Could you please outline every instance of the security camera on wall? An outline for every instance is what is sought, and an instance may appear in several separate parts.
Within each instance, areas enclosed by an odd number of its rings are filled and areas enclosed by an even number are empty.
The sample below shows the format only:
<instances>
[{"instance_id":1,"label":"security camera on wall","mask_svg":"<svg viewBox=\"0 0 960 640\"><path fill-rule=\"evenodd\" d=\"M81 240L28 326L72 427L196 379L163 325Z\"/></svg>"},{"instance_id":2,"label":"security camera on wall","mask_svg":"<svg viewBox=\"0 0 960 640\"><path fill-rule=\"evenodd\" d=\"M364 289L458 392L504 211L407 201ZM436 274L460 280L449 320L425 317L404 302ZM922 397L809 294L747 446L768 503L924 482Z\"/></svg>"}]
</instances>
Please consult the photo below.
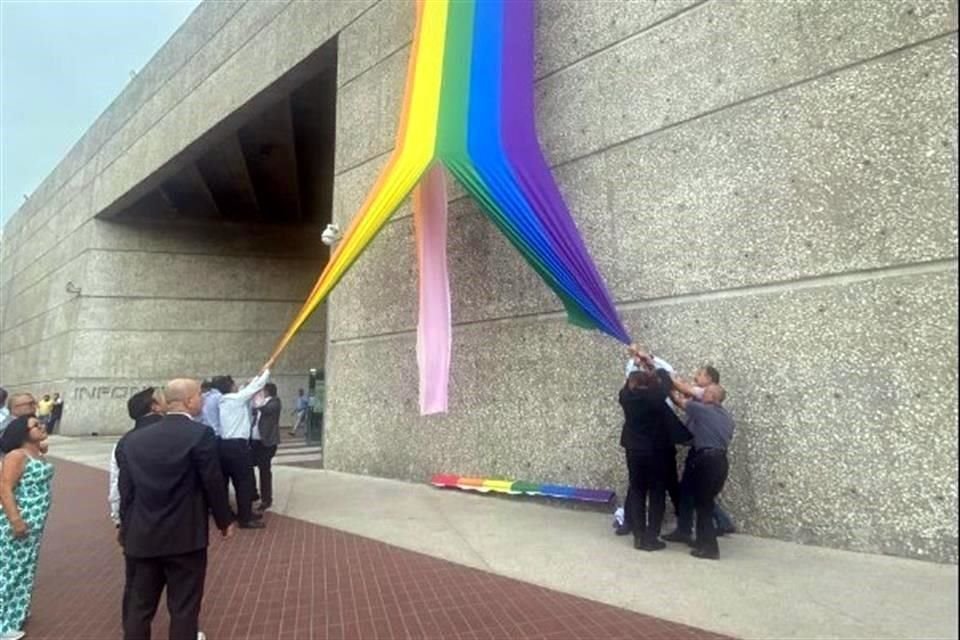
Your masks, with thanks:
<instances>
[{"instance_id":1,"label":"security camera on wall","mask_svg":"<svg viewBox=\"0 0 960 640\"><path fill-rule=\"evenodd\" d=\"M339 227L334 224L328 224L321 236L321 240L327 247L332 246L340 240L341 234Z\"/></svg>"}]
</instances>

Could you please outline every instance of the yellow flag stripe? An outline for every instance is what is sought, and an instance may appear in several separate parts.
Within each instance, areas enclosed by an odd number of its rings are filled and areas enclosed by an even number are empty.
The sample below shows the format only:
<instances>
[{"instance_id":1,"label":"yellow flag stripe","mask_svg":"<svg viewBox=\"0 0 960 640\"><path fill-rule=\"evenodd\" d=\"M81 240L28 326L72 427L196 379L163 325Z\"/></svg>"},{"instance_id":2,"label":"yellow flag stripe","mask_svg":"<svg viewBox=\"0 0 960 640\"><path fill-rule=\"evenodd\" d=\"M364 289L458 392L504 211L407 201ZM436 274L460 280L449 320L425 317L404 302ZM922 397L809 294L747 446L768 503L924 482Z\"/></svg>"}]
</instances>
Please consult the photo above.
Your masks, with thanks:
<instances>
[{"instance_id":1,"label":"yellow flag stripe","mask_svg":"<svg viewBox=\"0 0 960 640\"><path fill-rule=\"evenodd\" d=\"M396 149L337 247L309 296L281 339L270 358L272 364L315 310L325 299L416 185L434 158L437 137L442 75L449 0L419 0L416 48L411 52L410 71Z\"/></svg>"}]
</instances>

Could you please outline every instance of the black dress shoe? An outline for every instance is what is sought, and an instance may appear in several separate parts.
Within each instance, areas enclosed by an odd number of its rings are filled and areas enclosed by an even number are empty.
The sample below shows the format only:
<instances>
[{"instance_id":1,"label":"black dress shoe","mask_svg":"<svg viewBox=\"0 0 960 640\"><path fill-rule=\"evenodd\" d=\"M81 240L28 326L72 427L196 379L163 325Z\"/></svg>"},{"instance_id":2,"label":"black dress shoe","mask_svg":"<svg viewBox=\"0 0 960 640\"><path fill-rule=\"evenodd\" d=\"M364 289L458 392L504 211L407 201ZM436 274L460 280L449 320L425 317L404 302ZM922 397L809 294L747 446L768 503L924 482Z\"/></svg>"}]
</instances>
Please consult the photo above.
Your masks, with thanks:
<instances>
[{"instance_id":1,"label":"black dress shoe","mask_svg":"<svg viewBox=\"0 0 960 640\"><path fill-rule=\"evenodd\" d=\"M615 529L615 535L620 536L628 535L632 533L632 528L625 525L621 525Z\"/></svg>"},{"instance_id":2,"label":"black dress shoe","mask_svg":"<svg viewBox=\"0 0 960 640\"><path fill-rule=\"evenodd\" d=\"M261 512L270 509L272 505L272 502L261 502L261 503L258 507L258 508Z\"/></svg>"},{"instance_id":3,"label":"black dress shoe","mask_svg":"<svg viewBox=\"0 0 960 640\"><path fill-rule=\"evenodd\" d=\"M251 515L251 519L254 520L262 520L264 516L263 515L262 513L252 512Z\"/></svg>"},{"instance_id":4,"label":"black dress shoe","mask_svg":"<svg viewBox=\"0 0 960 640\"><path fill-rule=\"evenodd\" d=\"M666 543L659 540L655 540L651 541L641 542L640 546L635 548L649 552L653 552L662 550L667 547Z\"/></svg>"},{"instance_id":5,"label":"black dress shoe","mask_svg":"<svg viewBox=\"0 0 960 640\"><path fill-rule=\"evenodd\" d=\"M681 543L685 544L692 545L694 539L690 536L676 531L671 532L671 533L661 536L661 539L668 542L672 542Z\"/></svg>"},{"instance_id":6,"label":"black dress shoe","mask_svg":"<svg viewBox=\"0 0 960 640\"><path fill-rule=\"evenodd\" d=\"M691 551L690 555L696 558L701 559L718 560L720 556L718 551L708 551L701 548L695 548Z\"/></svg>"},{"instance_id":7,"label":"black dress shoe","mask_svg":"<svg viewBox=\"0 0 960 640\"><path fill-rule=\"evenodd\" d=\"M266 524L260 520L251 520L251 521L239 524L238 527L241 529L262 529L266 528Z\"/></svg>"}]
</instances>

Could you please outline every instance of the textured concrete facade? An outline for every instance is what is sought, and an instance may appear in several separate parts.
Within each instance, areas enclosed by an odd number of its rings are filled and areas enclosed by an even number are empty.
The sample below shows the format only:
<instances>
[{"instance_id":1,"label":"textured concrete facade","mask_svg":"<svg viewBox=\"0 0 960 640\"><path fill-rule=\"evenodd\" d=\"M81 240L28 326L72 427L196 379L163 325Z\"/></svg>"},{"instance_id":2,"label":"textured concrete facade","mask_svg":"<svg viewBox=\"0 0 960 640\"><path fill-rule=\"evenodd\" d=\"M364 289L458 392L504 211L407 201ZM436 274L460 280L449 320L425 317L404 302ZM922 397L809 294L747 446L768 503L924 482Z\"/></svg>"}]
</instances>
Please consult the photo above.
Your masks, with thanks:
<instances>
[{"instance_id":1,"label":"textured concrete facade","mask_svg":"<svg viewBox=\"0 0 960 640\"><path fill-rule=\"evenodd\" d=\"M745 532L843 548L957 562L957 8L952 0L640 1L617 3L540 0L538 14L538 115L541 138L582 233L634 335L685 370L709 359L721 369L738 426L725 500ZM127 227L93 217L118 207L169 170L169 164L335 34L339 34L334 222L347 223L392 149L412 29L412 8L405 1L204 3L3 230L1 379L12 388L56 381L78 398L65 420L85 432L118 401L86 398L181 372L254 372L324 262L313 233L221 226ZM328 385L326 464L333 469L420 481L438 471L623 488L625 484L615 392L621 382L622 348L564 323L560 304L460 190L453 189L449 247L455 322L450 414L422 419L417 411L415 250L408 205L395 216L330 298L329 319L316 317L280 363L281 384L292 388L325 357ZM27 240L39 232L62 239L39 257ZM65 293L67 280L83 286L80 296ZM262 233L276 233L276 242L253 242Z\"/></svg>"}]
</instances>

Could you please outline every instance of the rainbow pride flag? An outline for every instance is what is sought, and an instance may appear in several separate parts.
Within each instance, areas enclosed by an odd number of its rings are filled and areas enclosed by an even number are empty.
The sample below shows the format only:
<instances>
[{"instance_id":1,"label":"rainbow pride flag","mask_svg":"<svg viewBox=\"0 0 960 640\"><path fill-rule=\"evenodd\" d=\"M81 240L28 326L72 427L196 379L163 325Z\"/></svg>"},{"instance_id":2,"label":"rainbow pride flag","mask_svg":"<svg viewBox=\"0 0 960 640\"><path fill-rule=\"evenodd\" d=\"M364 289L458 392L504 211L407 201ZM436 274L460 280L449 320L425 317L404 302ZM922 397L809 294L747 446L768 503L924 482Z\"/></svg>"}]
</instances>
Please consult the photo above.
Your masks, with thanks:
<instances>
[{"instance_id":1,"label":"rainbow pride flag","mask_svg":"<svg viewBox=\"0 0 960 640\"><path fill-rule=\"evenodd\" d=\"M488 479L472 477L464 477L448 474L438 474L431 477L430 484L442 488L454 488L485 493L489 492L516 495L521 494L590 502L609 503L615 499L615 491L609 490L589 489L560 485L498 479Z\"/></svg>"},{"instance_id":2,"label":"rainbow pride flag","mask_svg":"<svg viewBox=\"0 0 960 640\"><path fill-rule=\"evenodd\" d=\"M457 179L495 225L562 302L571 324L601 331L625 343L631 342L609 293L579 233L542 152L536 130L534 103L534 0L416 0L417 18L395 148L297 316L293 319L268 362L273 362L317 307L327 297L394 212L432 169L444 167ZM415 198L415 207L444 208L441 214L421 216L428 229L418 236L418 254L421 271L421 326L430 328L419 335L418 350L441 354L430 358L421 356L421 385L442 386L437 398L422 394L422 404L445 410L445 389L438 378L448 375L450 332L445 253L430 251L431 245L447 240L439 225L446 225L442 180L438 177L432 197ZM431 265L429 278L423 278L424 265Z\"/></svg>"}]
</instances>

